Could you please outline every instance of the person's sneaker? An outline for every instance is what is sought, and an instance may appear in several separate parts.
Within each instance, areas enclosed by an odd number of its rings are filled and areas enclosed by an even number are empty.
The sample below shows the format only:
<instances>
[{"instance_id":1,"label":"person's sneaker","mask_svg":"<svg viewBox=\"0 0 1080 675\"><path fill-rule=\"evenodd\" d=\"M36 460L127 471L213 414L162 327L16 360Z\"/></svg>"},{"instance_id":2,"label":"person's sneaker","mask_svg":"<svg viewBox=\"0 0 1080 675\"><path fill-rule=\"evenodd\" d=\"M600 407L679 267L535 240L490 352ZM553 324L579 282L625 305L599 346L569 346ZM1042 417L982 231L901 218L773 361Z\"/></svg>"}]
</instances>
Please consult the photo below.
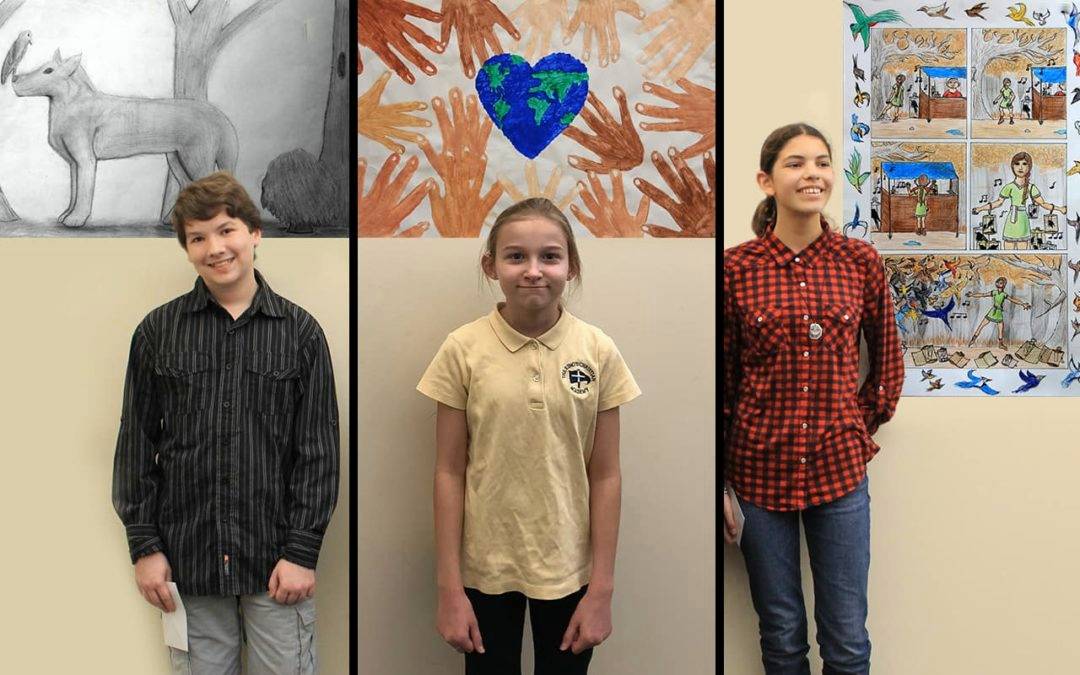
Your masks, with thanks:
<instances>
[{"instance_id":1,"label":"person's sneaker","mask_svg":"<svg viewBox=\"0 0 1080 675\"><path fill-rule=\"evenodd\" d=\"M998 122L999 125L1004 123L1004 118L1000 118Z\"/></svg>"},{"instance_id":2,"label":"person's sneaker","mask_svg":"<svg viewBox=\"0 0 1080 675\"><path fill-rule=\"evenodd\" d=\"M1009 124L1012 125L1014 124L1014 120L1012 119L1010 119Z\"/></svg>"}]
</instances>

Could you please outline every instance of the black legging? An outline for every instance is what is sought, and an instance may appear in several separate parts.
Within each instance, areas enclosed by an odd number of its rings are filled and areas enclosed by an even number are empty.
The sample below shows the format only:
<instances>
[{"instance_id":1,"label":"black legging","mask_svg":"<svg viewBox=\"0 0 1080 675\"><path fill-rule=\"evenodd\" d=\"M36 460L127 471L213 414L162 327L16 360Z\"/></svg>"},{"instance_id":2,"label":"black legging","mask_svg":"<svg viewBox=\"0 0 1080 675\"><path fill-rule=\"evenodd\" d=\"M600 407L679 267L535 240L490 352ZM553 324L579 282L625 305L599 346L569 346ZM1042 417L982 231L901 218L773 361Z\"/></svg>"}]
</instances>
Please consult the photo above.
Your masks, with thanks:
<instances>
[{"instance_id":1,"label":"black legging","mask_svg":"<svg viewBox=\"0 0 1080 675\"><path fill-rule=\"evenodd\" d=\"M528 604L535 659L535 675L586 675L592 654L591 648L576 655L569 648L565 651L559 650L564 634L578 603L587 590L586 586L573 594L555 600L528 599L524 594L515 591L491 596L471 588L464 588L477 618L485 653L465 654L466 675L520 675L525 608Z\"/></svg>"}]
</instances>

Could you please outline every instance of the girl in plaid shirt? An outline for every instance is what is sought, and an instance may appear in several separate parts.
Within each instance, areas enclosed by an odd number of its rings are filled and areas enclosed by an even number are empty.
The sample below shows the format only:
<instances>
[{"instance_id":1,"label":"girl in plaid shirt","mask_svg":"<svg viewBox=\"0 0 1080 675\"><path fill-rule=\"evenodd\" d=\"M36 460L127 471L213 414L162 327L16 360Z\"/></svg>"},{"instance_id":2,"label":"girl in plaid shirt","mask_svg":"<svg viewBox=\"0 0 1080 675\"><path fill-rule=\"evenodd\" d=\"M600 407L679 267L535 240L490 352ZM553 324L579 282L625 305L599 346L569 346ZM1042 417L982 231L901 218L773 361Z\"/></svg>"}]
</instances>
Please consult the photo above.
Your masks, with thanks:
<instances>
[{"instance_id":1,"label":"girl in plaid shirt","mask_svg":"<svg viewBox=\"0 0 1080 675\"><path fill-rule=\"evenodd\" d=\"M737 499L743 518L740 545L746 562L752 599L760 620L762 656L766 674L809 673L806 613L801 589L799 521L803 522L814 579L818 639L825 673L868 673L871 647L866 628L870 517L865 465L879 449L870 436L893 415L904 375L893 302L880 257L870 242L846 238L832 231L822 214L834 181L830 146L818 130L801 123L775 130L763 143L757 180L766 196L753 216L755 239L725 251L723 298L723 442L725 539L734 543L740 536L734 515ZM859 335L867 342L870 367L865 381L859 386Z\"/></svg>"}]
</instances>

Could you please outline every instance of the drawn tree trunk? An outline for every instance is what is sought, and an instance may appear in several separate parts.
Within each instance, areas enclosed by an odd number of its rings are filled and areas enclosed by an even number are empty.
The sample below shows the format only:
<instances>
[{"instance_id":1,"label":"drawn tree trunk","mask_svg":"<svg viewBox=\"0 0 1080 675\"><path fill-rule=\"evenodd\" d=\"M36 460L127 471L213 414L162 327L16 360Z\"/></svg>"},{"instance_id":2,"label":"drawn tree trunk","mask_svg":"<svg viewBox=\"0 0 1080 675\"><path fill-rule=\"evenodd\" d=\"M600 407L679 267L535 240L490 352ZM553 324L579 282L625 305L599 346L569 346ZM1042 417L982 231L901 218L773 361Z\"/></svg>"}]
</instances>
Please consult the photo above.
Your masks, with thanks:
<instances>
[{"instance_id":1,"label":"drawn tree trunk","mask_svg":"<svg viewBox=\"0 0 1080 675\"><path fill-rule=\"evenodd\" d=\"M330 77L320 154L317 158L301 147L279 155L269 164L261 185L261 204L277 217L282 226L289 232L311 232L324 227L344 226L347 222L349 162L349 119L348 100L349 6L348 0L335 0Z\"/></svg>"},{"instance_id":2,"label":"drawn tree trunk","mask_svg":"<svg viewBox=\"0 0 1080 675\"><path fill-rule=\"evenodd\" d=\"M1003 60L1014 63L1022 59L1038 64L1060 60L1062 50L1049 47L1054 37L1049 34L1044 38L1037 41L1031 38L1025 38L1018 41L1009 39L1011 32L996 32L990 28L974 33L972 49L972 65L982 71L975 74L980 86L969 92L975 111L974 117L978 119L993 119L996 111L993 101L1001 87L999 77L987 75L988 65L994 61ZM1018 96L1022 96L1019 85L1016 89Z\"/></svg>"},{"instance_id":3,"label":"drawn tree trunk","mask_svg":"<svg viewBox=\"0 0 1080 675\"><path fill-rule=\"evenodd\" d=\"M278 4L282 0L259 0L239 13L230 20L226 20L230 6L229 0L198 0L193 8L189 8L185 0L167 0L170 14L175 27L174 56L174 97L206 101L208 97L208 82L209 74L224 46L248 24ZM167 174L161 217L163 224L167 225L167 219L179 190L179 183L170 170Z\"/></svg>"},{"instance_id":4,"label":"drawn tree trunk","mask_svg":"<svg viewBox=\"0 0 1080 675\"><path fill-rule=\"evenodd\" d=\"M15 11L24 4L24 0L3 0L0 4L0 28L4 25ZM19 220L19 216L10 205L1 187L0 190L0 222L8 222Z\"/></svg>"},{"instance_id":5,"label":"drawn tree trunk","mask_svg":"<svg viewBox=\"0 0 1080 675\"><path fill-rule=\"evenodd\" d=\"M1027 271L1025 278L1035 286L1049 287L1058 291L1053 299L1032 297L1031 322L1031 335L1042 344L1057 343L1059 337L1064 343L1064 335L1059 333L1065 329L1064 322L1066 311L1065 299L1067 296L1064 266L1052 267L1026 262L1017 255L1013 254L999 258L1003 263Z\"/></svg>"},{"instance_id":6,"label":"drawn tree trunk","mask_svg":"<svg viewBox=\"0 0 1080 675\"><path fill-rule=\"evenodd\" d=\"M884 69L888 64L913 57L923 64L929 65L952 59L956 54L951 48L951 39L947 38L939 41L936 37L932 40L927 40L921 37L915 38L897 37L889 43L885 43L883 30L871 31L873 60L871 71L871 113L874 120L882 109L894 82L883 77ZM906 84L910 85L914 84L913 79L909 77ZM898 45L903 42L904 48Z\"/></svg>"}]
</instances>

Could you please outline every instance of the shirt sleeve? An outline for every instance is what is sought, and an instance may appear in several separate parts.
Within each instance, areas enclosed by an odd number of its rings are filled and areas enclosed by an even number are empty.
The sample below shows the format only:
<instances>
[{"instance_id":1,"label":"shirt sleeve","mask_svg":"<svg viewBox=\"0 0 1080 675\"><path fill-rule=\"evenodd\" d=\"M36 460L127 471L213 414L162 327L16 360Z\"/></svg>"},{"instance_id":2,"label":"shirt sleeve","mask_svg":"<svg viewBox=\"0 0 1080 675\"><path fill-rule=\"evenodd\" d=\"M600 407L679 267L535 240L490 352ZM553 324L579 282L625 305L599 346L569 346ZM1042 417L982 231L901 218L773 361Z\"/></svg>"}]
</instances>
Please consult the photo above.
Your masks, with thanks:
<instances>
[{"instance_id":1,"label":"shirt sleeve","mask_svg":"<svg viewBox=\"0 0 1080 675\"><path fill-rule=\"evenodd\" d=\"M336 505L339 485L340 449L339 418L334 378L328 345L321 329L317 325L315 332L302 348L300 354L302 394L295 409L293 444L294 462L289 482L290 501L289 524L283 558L306 568L315 569L324 534Z\"/></svg>"},{"instance_id":2,"label":"shirt sleeve","mask_svg":"<svg viewBox=\"0 0 1080 675\"><path fill-rule=\"evenodd\" d=\"M858 394L858 399L868 433L873 435L880 426L893 416L902 388L904 376L904 367L890 291L885 279L884 265L878 253L873 251L865 281L862 320L861 328L868 347L869 361L869 372Z\"/></svg>"},{"instance_id":3,"label":"shirt sleeve","mask_svg":"<svg viewBox=\"0 0 1080 675\"><path fill-rule=\"evenodd\" d=\"M598 412L612 409L630 401L640 396L641 391L617 347L611 339L604 336L601 342L599 384Z\"/></svg>"},{"instance_id":4,"label":"shirt sleeve","mask_svg":"<svg viewBox=\"0 0 1080 675\"><path fill-rule=\"evenodd\" d=\"M463 346L451 335L446 338L422 377L416 388L421 393L430 398L456 409L465 410L467 405L469 382L469 370Z\"/></svg>"},{"instance_id":5,"label":"shirt sleeve","mask_svg":"<svg viewBox=\"0 0 1080 675\"><path fill-rule=\"evenodd\" d=\"M1037 198L1041 196L1041 192L1036 185L1032 184L1030 187L1030 195L1032 199Z\"/></svg>"},{"instance_id":6,"label":"shirt sleeve","mask_svg":"<svg viewBox=\"0 0 1080 675\"><path fill-rule=\"evenodd\" d=\"M113 507L125 527L131 561L165 549L156 526L159 490L164 476L157 462L157 445L161 435L162 417L153 382L153 352L141 325L136 331L131 342L124 387L120 425L114 458L112 492Z\"/></svg>"},{"instance_id":7,"label":"shirt sleeve","mask_svg":"<svg viewBox=\"0 0 1080 675\"><path fill-rule=\"evenodd\" d=\"M723 468L725 483L727 479L727 470L726 459L730 433L737 401L739 384L741 377L741 338L739 329L740 321L731 288L729 276L725 274L721 289L722 315L721 327L722 335L722 356L721 360L722 376L722 438L720 463Z\"/></svg>"}]
</instances>

